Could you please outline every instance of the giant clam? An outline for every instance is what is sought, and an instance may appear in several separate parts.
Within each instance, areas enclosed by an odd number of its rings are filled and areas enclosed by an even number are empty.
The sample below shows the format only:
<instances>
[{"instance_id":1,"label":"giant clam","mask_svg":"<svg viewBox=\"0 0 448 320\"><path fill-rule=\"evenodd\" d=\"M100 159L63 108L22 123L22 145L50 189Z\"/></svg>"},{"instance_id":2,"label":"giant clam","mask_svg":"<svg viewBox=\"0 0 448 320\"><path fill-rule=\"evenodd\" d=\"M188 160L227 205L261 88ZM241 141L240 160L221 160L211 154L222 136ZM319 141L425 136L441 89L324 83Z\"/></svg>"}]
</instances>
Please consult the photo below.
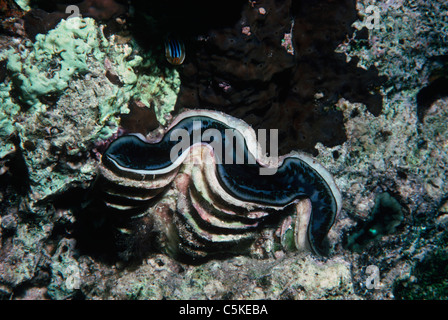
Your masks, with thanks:
<instances>
[{"instance_id":1,"label":"giant clam","mask_svg":"<svg viewBox=\"0 0 448 320\"><path fill-rule=\"evenodd\" d=\"M341 195L330 173L316 161L306 154L294 152L278 157L267 157L253 129L243 121L220 112L205 110L188 110L179 115L163 133L153 137L134 134L122 136L113 141L103 154L96 186L100 188L102 200L113 214L136 222L137 226L150 225L155 237L151 239L166 253L174 257L206 258L221 253L239 253L251 245L267 222L284 215L297 214L296 227L298 235L296 242L299 249L309 249L317 255L325 254L324 241L341 207ZM131 230L122 230L132 234Z\"/></svg>"}]
</instances>

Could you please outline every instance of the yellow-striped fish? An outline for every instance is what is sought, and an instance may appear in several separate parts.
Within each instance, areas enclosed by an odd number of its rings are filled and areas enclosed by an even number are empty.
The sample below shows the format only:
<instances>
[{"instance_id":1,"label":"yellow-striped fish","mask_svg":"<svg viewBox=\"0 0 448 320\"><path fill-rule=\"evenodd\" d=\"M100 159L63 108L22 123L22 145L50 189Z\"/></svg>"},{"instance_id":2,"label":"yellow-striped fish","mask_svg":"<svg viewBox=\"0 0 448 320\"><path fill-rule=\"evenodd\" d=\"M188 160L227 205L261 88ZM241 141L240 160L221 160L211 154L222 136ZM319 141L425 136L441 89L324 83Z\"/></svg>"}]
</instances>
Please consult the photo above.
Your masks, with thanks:
<instances>
[{"instance_id":1,"label":"yellow-striped fish","mask_svg":"<svg viewBox=\"0 0 448 320\"><path fill-rule=\"evenodd\" d=\"M182 64L185 58L185 47L182 41L175 39L167 39L165 42L165 52L166 58L169 63L174 65L178 65Z\"/></svg>"}]
</instances>

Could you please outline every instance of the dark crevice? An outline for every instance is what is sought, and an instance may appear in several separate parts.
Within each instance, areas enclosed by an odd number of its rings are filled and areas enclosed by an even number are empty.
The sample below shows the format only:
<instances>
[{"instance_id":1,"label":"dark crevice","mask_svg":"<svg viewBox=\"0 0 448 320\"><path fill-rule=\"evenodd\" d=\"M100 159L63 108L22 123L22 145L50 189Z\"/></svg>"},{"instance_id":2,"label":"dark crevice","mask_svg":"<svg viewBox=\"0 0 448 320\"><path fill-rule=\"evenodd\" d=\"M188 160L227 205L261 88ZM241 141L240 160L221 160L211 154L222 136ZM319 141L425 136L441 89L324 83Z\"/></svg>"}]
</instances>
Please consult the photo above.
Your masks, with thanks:
<instances>
[{"instance_id":1,"label":"dark crevice","mask_svg":"<svg viewBox=\"0 0 448 320\"><path fill-rule=\"evenodd\" d=\"M422 123L427 110L429 109L434 102L441 98L448 97L448 77L440 77L435 80L425 87L420 90L417 95L417 115L420 122Z\"/></svg>"}]
</instances>

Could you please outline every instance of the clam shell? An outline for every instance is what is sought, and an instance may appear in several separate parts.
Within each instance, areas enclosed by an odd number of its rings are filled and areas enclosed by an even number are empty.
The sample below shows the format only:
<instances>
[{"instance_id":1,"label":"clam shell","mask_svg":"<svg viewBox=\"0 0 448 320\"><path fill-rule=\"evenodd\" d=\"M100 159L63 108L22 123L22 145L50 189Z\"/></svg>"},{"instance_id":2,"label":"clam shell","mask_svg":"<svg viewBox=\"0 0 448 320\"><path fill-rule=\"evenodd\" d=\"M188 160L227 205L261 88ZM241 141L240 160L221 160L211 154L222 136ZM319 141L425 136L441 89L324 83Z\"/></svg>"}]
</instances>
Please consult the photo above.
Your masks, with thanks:
<instances>
[{"instance_id":1,"label":"clam shell","mask_svg":"<svg viewBox=\"0 0 448 320\"><path fill-rule=\"evenodd\" d=\"M300 152L294 152L278 157L268 157L264 154L253 129L243 121L220 112L205 110L187 110L178 116L162 134L148 136L136 135L118 138L103 156L96 185L100 188L104 204L117 214L123 213L131 217L149 216L158 234L158 247L174 257L187 256L195 259L212 256L221 253L243 253L257 237L268 218L291 214L295 209L295 245L300 250L309 250L322 255L321 245L341 208L342 197L330 173L312 157ZM225 135L228 129L235 130L242 139L238 140L248 156L256 160L247 172L245 164L234 164L240 168L236 171L226 171L231 167L221 164L212 143L202 136L199 141L192 139L187 149L182 151L176 159L164 160L160 164L153 161L151 165L145 166L142 160L163 145L165 149L175 143L169 139L176 128L191 129L199 121L202 129L215 129ZM253 173L256 168L268 168L275 169L272 175L268 177ZM139 153L139 164L134 165L135 152ZM245 176L240 178L231 175L237 172ZM270 180L279 189L271 189Z\"/></svg>"}]
</instances>

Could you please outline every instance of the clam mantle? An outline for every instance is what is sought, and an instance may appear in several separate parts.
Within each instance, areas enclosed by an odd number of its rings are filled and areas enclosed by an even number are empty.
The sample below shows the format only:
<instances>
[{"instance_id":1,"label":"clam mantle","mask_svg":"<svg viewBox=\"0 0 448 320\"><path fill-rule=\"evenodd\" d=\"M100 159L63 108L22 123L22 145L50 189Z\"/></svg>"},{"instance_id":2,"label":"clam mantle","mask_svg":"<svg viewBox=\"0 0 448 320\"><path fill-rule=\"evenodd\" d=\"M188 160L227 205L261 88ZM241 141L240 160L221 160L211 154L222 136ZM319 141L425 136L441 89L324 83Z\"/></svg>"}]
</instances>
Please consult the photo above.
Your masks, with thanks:
<instances>
[{"instance_id":1,"label":"clam mantle","mask_svg":"<svg viewBox=\"0 0 448 320\"><path fill-rule=\"evenodd\" d=\"M194 259L207 257L219 253L236 253L244 251L257 237L263 226L283 216L296 214L296 247L301 250L309 249L320 256L326 254L325 238L341 208L341 195L330 173L307 154L294 152L278 157L267 157L252 128L243 121L220 112L205 110L190 110L181 113L163 133L150 137L134 134L122 136L113 141L103 154L96 186L100 191L101 198L111 214L150 225L159 248L173 257L187 256ZM181 142L185 145L186 138L188 148L178 148ZM121 227L122 232L131 233L126 227ZM270 174L263 174L263 169L270 170ZM213 137L205 133L212 131Z\"/></svg>"}]
</instances>

